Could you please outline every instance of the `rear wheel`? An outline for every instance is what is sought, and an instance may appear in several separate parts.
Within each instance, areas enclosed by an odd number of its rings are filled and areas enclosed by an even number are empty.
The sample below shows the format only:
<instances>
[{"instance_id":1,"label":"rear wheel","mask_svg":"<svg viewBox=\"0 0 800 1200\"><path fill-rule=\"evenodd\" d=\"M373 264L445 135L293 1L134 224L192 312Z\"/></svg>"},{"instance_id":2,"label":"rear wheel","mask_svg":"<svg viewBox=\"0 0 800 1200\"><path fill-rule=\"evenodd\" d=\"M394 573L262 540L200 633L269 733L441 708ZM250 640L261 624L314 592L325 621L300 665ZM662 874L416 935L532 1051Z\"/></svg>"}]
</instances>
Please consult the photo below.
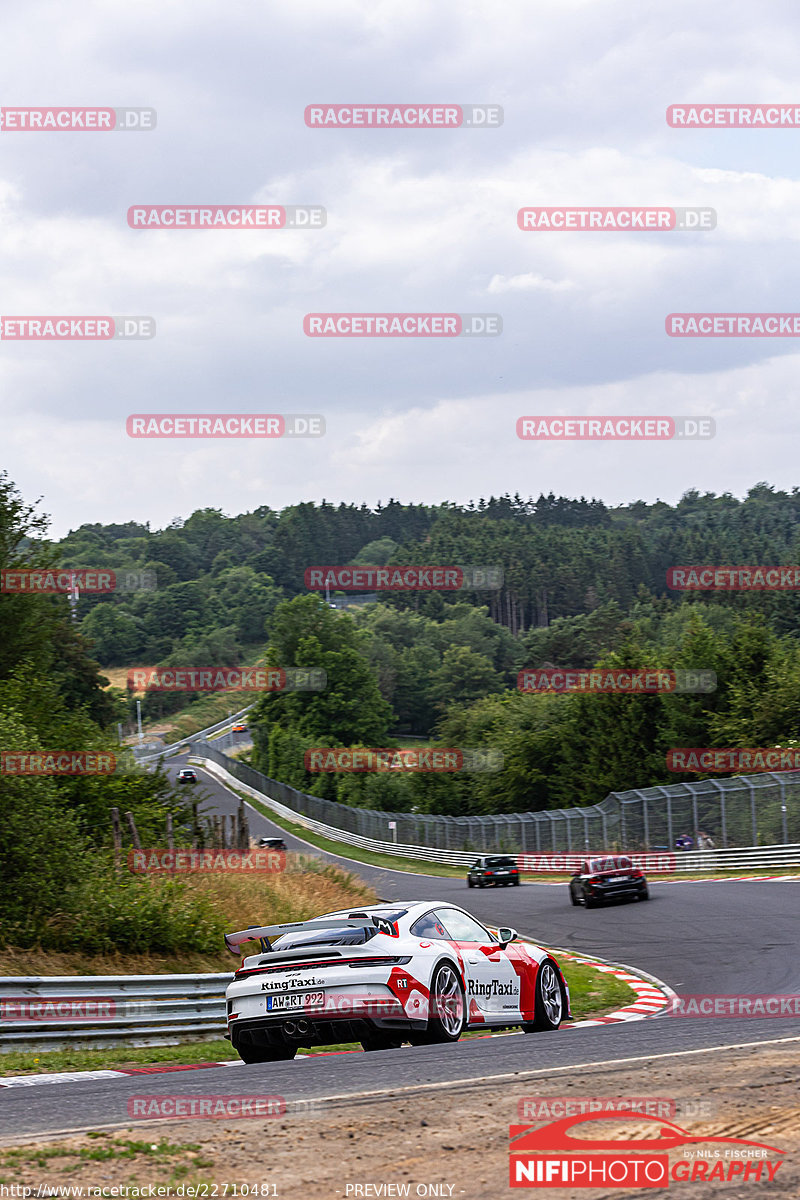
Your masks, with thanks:
<instances>
[{"instance_id":1,"label":"rear wheel","mask_svg":"<svg viewBox=\"0 0 800 1200\"><path fill-rule=\"evenodd\" d=\"M241 1059L247 1064L281 1061L294 1059L297 1052L297 1047L272 1047L253 1045L238 1045L236 1049Z\"/></svg>"},{"instance_id":2,"label":"rear wheel","mask_svg":"<svg viewBox=\"0 0 800 1200\"><path fill-rule=\"evenodd\" d=\"M535 1017L533 1022L523 1023L524 1032L552 1031L558 1028L563 1016L564 1004L558 972L552 960L544 960L537 971L535 994Z\"/></svg>"},{"instance_id":3,"label":"rear wheel","mask_svg":"<svg viewBox=\"0 0 800 1200\"><path fill-rule=\"evenodd\" d=\"M428 1043L444 1043L457 1041L463 1032L466 1020L466 1007L464 987L455 967L449 963L443 963L436 970L431 984L429 1005L430 1009L426 1031L416 1039Z\"/></svg>"},{"instance_id":4,"label":"rear wheel","mask_svg":"<svg viewBox=\"0 0 800 1200\"><path fill-rule=\"evenodd\" d=\"M639 893L638 898L640 901L644 901L649 900L649 891L646 887L642 892Z\"/></svg>"},{"instance_id":5,"label":"rear wheel","mask_svg":"<svg viewBox=\"0 0 800 1200\"><path fill-rule=\"evenodd\" d=\"M475 885L472 879L468 877L467 880L467 885L470 889L471 888Z\"/></svg>"},{"instance_id":6,"label":"rear wheel","mask_svg":"<svg viewBox=\"0 0 800 1200\"><path fill-rule=\"evenodd\" d=\"M520 882L519 878L516 879L512 881L512 882L514 886L519 886Z\"/></svg>"},{"instance_id":7,"label":"rear wheel","mask_svg":"<svg viewBox=\"0 0 800 1200\"><path fill-rule=\"evenodd\" d=\"M569 891L571 903L574 906L578 906L578 901L575 896L574 892L572 888L570 888Z\"/></svg>"}]
</instances>

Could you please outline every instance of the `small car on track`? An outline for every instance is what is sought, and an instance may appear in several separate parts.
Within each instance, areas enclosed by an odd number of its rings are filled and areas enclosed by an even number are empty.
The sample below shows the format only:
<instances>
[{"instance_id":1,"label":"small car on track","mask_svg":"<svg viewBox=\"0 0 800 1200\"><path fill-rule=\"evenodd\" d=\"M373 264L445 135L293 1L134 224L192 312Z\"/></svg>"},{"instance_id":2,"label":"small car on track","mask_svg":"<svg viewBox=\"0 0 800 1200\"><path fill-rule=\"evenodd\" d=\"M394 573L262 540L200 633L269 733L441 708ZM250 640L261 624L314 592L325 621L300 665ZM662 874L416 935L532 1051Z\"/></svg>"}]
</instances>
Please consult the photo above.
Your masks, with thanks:
<instances>
[{"instance_id":1,"label":"small car on track","mask_svg":"<svg viewBox=\"0 0 800 1200\"><path fill-rule=\"evenodd\" d=\"M227 1036L246 1064L292 1059L300 1048L358 1041L368 1051L393 1049L408 1041L413 1045L456 1042L465 1031L520 1027L526 1032L555 1029L570 1016L569 990L560 967L548 950L520 940L512 928L489 929L460 907L444 902L389 903L331 913L314 920L248 928L225 936L226 947L238 956L240 946L251 940L260 941L261 951L245 956L226 992Z\"/></svg>"},{"instance_id":2,"label":"small car on track","mask_svg":"<svg viewBox=\"0 0 800 1200\"><path fill-rule=\"evenodd\" d=\"M259 839L258 848L267 849L278 851L286 851L287 847L283 838L264 836Z\"/></svg>"},{"instance_id":3,"label":"small car on track","mask_svg":"<svg viewBox=\"0 0 800 1200\"><path fill-rule=\"evenodd\" d=\"M232 733L240 733L247 732L248 728L247 724L242 722L238 722L232 726Z\"/></svg>"},{"instance_id":4,"label":"small car on track","mask_svg":"<svg viewBox=\"0 0 800 1200\"><path fill-rule=\"evenodd\" d=\"M584 860L579 871L571 879L569 885L570 900L573 905L583 905L587 908L601 905L612 899L623 898L649 899L647 880L643 872L635 868L630 857L623 855L608 855Z\"/></svg>"},{"instance_id":5,"label":"small car on track","mask_svg":"<svg viewBox=\"0 0 800 1200\"><path fill-rule=\"evenodd\" d=\"M516 859L511 856L497 855L480 856L469 870L467 876L467 887L506 886L520 886L520 877Z\"/></svg>"},{"instance_id":6,"label":"small car on track","mask_svg":"<svg viewBox=\"0 0 800 1200\"><path fill-rule=\"evenodd\" d=\"M190 768L184 768L179 771L176 777L176 782L181 783L196 783L198 778L196 771Z\"/></svg>"}]
</instances>

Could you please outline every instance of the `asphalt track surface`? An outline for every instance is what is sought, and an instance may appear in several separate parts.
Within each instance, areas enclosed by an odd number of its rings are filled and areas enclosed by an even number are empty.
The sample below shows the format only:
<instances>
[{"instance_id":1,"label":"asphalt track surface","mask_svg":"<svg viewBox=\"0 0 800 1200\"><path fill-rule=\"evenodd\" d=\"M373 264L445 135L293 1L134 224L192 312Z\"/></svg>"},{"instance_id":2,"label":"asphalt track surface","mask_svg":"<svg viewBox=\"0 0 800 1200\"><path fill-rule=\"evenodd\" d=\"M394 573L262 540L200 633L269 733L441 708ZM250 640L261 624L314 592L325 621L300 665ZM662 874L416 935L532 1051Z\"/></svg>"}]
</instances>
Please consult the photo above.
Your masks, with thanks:
<instances>
[{"instance_id":1,"label":"asphalt track surface","mask_svg":"<svg viewBox=\"0 0 800 1200\"><path fill-rule=\"evenodd\" d=\"M4 1139L129 1124L128 1101L135 1096L283 1095L289 1103L340 1097L360 1098L457 1085L467 1088L483 1078L507 1079L512 1083L556 1081L560 1067L615 1063L645 1066L655 1058L673 1055L678 1073L682 1054L702 1055L712 1072L715 1048L800 1039L800 1018L681 1018L666 1016L636 1022L466 1041L450 1046L411 1047L371 1054L337 1054L271 1064L237 1064L194 1071L60 1083L52 1086L0 1089L0 1136ZM682 995L800 994L800 883L653 883L649 903L627 903L589 911L570 906L566 886L526 884L517 888L467 889L465 880L415 875L357 864L314 850L323 857L354 869L387 900L427 899L458 903L488 923L509 925L549 946L597 956L652 973ZM239 799L201 770L199 788L208 811L233 813ZM250 809L251 834L283 836L289 848L309 852L309 847ZM172 759L168 769L173 775L182 764ZM263 913L253 913L253 923L263 920Z\"/></svg>"}]
</instances>

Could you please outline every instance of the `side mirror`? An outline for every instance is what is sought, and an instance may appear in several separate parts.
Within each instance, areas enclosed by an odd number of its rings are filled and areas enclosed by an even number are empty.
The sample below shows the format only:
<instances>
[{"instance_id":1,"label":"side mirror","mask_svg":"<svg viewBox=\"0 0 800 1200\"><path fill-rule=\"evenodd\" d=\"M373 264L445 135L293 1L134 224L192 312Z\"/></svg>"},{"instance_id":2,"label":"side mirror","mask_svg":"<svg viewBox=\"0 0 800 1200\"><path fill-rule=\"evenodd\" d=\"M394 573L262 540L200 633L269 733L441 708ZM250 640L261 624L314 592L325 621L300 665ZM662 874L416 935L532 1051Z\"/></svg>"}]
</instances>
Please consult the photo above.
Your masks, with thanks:
<instances>
[{"instance_id":1,"label":"side mirror","mask_svg":"<svg viewBox=\"0 0 800 1200\"><path fill-rule=\"evenodd\" d=\"M512 928L505 927L498 930L498 937L502 947L517 939L518 936L517 931Z\"/></svg>"}]
</instances>

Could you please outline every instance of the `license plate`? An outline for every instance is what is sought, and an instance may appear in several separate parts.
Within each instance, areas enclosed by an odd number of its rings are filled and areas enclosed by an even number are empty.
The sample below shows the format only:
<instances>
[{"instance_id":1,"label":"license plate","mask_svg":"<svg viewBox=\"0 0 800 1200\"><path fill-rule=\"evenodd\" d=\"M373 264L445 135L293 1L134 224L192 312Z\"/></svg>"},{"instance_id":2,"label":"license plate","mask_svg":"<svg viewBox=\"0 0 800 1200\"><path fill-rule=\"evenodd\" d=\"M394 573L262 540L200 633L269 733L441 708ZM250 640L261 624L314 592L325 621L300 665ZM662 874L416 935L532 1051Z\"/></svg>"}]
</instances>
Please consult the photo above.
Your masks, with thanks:
<instances>
[{"instance_id":1,"label":"license plate","mask_svg":"<svg viewBox=\"0 0 800 1200\"><path fill-rule=\"evenodd\" d=\"M629 882L628 877L624 876L617 877L612 877L607 881L612 884L615 883Z\"/></svg>"},{"instance_id":2,"label":"license plate","mask_svg":"<svg viewBox=\"0 0 800 1200\"><path fill-rule=\"evenodd\" d=\"M266 1007L268 1012L279 1010L295 1010L322 1006L324 1002L324 992L318 991L287 995L270 995L266 997Z\"/></svg>"}]
</instances>

